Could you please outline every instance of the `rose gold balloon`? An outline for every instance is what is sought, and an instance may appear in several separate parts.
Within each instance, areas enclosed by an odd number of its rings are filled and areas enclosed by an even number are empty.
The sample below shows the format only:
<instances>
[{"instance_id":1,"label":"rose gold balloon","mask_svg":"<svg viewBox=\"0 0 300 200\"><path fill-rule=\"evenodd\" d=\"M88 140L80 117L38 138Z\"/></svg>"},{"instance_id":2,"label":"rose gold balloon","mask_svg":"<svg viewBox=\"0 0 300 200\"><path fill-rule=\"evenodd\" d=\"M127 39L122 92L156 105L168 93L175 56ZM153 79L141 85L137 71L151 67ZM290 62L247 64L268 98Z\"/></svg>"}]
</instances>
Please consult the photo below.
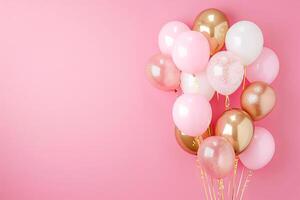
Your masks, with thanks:
<instances>
[{"instance_id":1,"label":"rose gold balloon","mask_svg":"<svg viewBox=\"0 0 300 200\"><path fill-rule=\"evenodd\" d=\"M199 143L201 143L201 140L202 140L210 136L210 132L208 130L206 131L201 135L202 138L200 141L199 138L187 135L182 132L176 127L175 128L175 136L178 143L181 147L182 149L191 154L192 154L196 155L199 147Z\"/></svg>"},{"instance_id":2,"label":"rose gold balloon","mask_svg":"<svg viewBox=\"0 0 300 200\"><path fill-rule=\"evenodd\" d=\"M155 54L149 61L146 70L148 78L154 86L162 90L169 91L175 90L179 87L180 83L180 72L175 65L171 57L167 55L159 54Z\"/></svg>"},{"instance_id":3,"label":"rose gold balloon","mask_svg":"<svg viewBox=\"0 0 300 200\"><path fill-rule=\"evenodd\" d=\"M228 140L232 145L234 149L236 154L238 154L242 152L248 146L251 141L253 136L254 128L253 123L251 118L247 113L240 109L231 109L229 110L224 112L220 118L218 120L216 124L215 131L215 135L222 136L228 139Z\"/></svg>"},{"instance_id":4,"label":"rose gold balloon","mask_svg":"<svg viewBox=\"0 0 300 200\"><path fill-rule=\"evenodd\" d=\"M234 151L231 145L225 138L218 136L213 136L204 140L200 146L198 152L198 157L201 164L208 173L210 175L215 178L222 178L230 174L234 167L234 162L235 156Z\"/></svg>"},{"instance_id":5,"label":"rose gold balloon","mask_svg":"<svg viewBox=\"0 0 300 200\"><path fill-rule=\"evenodd\" d=\"M227 18L224 13L219 10L212 8L210 9L205 10L198 15L194 21L193 30L201 32L206 36L210 44L211 54L212 55L221 50L224 45L225 39L226 34L229 28L229 23Z\"/></svg>"},{"instance_id":6,"label":"rose gold balloon","mask_svg":"<svg viewBox=\"0 0 300 200\"><path fill-rule=\"evenodd\" d=\"M261 82L253 82L244 90L241 96L241 107L251 116L254 121L259 120L263 118L271 112L275 105L276 101L276 96L274 91L267 83Z\"/></svg>"}]
</instances>

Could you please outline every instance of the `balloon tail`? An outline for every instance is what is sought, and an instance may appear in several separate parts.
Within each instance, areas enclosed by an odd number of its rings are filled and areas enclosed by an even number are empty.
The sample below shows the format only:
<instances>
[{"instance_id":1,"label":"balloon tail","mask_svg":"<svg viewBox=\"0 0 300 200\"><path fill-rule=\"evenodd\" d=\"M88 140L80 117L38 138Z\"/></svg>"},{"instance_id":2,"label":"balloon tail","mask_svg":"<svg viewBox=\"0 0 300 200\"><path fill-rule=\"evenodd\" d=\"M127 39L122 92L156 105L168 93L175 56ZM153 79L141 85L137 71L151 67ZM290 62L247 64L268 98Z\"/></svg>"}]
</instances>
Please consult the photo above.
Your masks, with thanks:
<instances>
[{"instance_id":1,"label":"balloon tail","mask_svg":"<svg viewBox=\"0 0 300 200\"><path fill-rule=\"evenodd\" d=\"M228 187L227 196L229 200L230 196L231 190L231 186L232 182L231 184L232 181L228 181Z\"/></svg>"},{"instance_id":2,"label":"balloon tail","mask_svg":"<svg viewBox=\"0 0 300 200\"><path fill-rule=\"evenodd\" d=\"M243 199L243 196L246 189L250 181L250 179L253 175L253 171L248 169L247 172L247 174L246 179L242 188L240 199L241 200Z\"/></svg>"},{"instance_id":3,"label":"balloon tail","mask_svg":"<svg viewBox=\"0 0 300 200\"><path fill-rule=\"evenodd\" d=\"M237 157L234 162L234 173L232 179L232 188L231 199L233 200L234 198L235 189L236 181L237 172L238 164L239 159Z\"/></svg>"},{"instance_id":4,"label":"balloon tail","mask_svg":"<svg viewBox=\"0 0 300 200\"><path fill-rule=\"evenodd\" d=\"M211 124L208 128L208 132L209 136L212 136L211 129Z\"/></svg>"},{"instance_id":5,"label":"balloon tail","mask_svg":"<svg viewBox=\"0 0 300 200\"><path fill-rule=\"evenodd\" d=\"M238 185L237 191L235 195L235 199L237 199L239 195L240 190L242 182L244 178L244 175L245 167L243 166L240 177Z\"/></svg>"},{"instance_id":6,"label":"balloon tail","mask_svg":"<svg viewBox=\"0 0 300 200\"><path fill-rule=\"evenodd\" d=\"M228 95L226 95L225 100L225 108L227 111L230 107L230 100Z\"/></svg>"},{"instance_id":7,"label":"balloon tail","mask_svg":"<svg viewBox=\"0 0 300 200\"><path fill-rule=\"evenodd\" d=\"M245 89L246 79L246 73L247 69L246 71L246 66L244 66L244 71L243 82L242 89L244 90Z\"/></svg>"}]
</instances>

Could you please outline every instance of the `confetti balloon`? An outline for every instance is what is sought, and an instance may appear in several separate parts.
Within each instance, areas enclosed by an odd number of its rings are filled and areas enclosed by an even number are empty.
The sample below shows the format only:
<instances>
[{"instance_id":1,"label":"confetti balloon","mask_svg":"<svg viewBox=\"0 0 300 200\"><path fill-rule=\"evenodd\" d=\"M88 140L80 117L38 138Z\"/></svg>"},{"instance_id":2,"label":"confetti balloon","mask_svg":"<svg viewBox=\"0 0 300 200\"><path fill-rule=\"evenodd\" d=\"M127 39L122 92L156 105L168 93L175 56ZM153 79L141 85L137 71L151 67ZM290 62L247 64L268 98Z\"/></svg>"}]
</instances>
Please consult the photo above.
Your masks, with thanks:
<instances>
[{"instance_id":1,"label":"confetti balloon","mask_svg":"<svg viewBox=\"0 0 300 200\"><path fill-rule=\"evenodd\" d=\"M221 51L214 55L210 60L207 69L207 77L212 87L219 93L225 95L229 95L236 91L241 84L243 80L244 72L244 68L239 58L232 53L228 51Z\"/></svg>"}]
</instances>

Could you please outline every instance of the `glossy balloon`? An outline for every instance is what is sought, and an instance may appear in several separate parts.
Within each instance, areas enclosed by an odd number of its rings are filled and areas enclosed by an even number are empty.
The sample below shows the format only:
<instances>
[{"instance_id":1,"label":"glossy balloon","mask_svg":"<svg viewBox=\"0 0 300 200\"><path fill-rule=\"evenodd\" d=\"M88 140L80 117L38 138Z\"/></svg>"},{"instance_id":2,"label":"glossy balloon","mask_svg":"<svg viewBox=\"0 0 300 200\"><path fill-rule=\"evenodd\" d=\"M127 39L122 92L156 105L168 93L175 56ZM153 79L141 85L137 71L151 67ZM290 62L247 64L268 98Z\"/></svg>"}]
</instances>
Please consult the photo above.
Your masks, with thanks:
<instances>
[{"instance_id":1,"label":"glossy balloon","mask_svg":"<svg viewBox=\"0 0 300 200\"><path fill-rule=\"evenodd\" d=\"M244 68L239 58L232 53L228 51L221 51L214 55L210 60L208 64L207 71L207 77L212 87L219 93L225 95L229 95L236 91L242 83L244 74Z\"/></svg>"},{"instance_id":2,"label":"glossy balloon","mask_svg":"<svg viewBox=\"0 0 300 200\"><path fill-rule=\"evenodd\" d=\"M185 24L181 22L177 21L171 21L164 25L160 31L159 36L159 47L162 53L170 55L172 54L173 46L174 48L174 43L177 37L182 33L188 31L190 31L190 28Z\"/></svg>"},{"instance_id":3,"label":"glossy balloon","mask_svg":"<svg viewBox=\"0 0 300 200\"><path fill-rule=\"evenodd\" d=\"M222 178L230 174L232 171L234 167L234 162L235 156L234 151L231 145L225 138L218 136L213 136L204 140L200 146L198 152L198 158L202 166L210 176L217 179Z\"/></svg>"},{"instance_id":4,"label":"glossy balloon","mask_svg":"<svg viewBox=\"0 0 300 200\"><path fill-rule=\"evenodd\" d=\"M210 84L207 78L206 73L207 72L202 72L195 75L183 72L182 74L181 72L181 81L180 85L183 92L183 93L190 94L198 94L202 95L208 99L206 100L211 100L214 95L215 91Z\"/></svg>"},{"instance_id":5,"label":"glossy balloon","mask_svg":"<svg viewBox=\"0 0 300 200\"><path fill-rule=\"evenodd\" d=\"M199 147L199 142L201 145L201 141L202 140L210 136L208 129L203 133L198 134L201 135L202 139L200 140L199 140L198 136L196 137L191 136L187 135L182 132L176 127L175 128L175 136L178 143L183 150L191 154L192 154L196 155Z\"/></svg>"},{"instance_id":6,"label":"glossy balloon","mask_svg":"<svg viewBox=\"0 0 300 200\"><path fill-rule=\"evenodd\" d=\"M184 72L191 73L198 73L204 70L205 69L208 62L210 53L210 49L208 41L204 35L202 33L194 31L189 31L183 33L179 35L175 41L174 47L172 53L172 57L177 67Z\"/></svg>"},{"instance_id":7,"label":"glossy balloon","mask_svg":"<svg viewBox=\"0 0 300 200\"><path fill-rule=\"evenodd\" d=\"M269 114L272 110L274 107L276 103L276 96L274 91L271 86L263 82L254 82L249 85L242 93L241 98L241 107L251 116L254 121L259 120L263 118Z\"/></svg>"},{"instance_id":8,"label":"glossy balloon","mask_svg":"<svg viewBox=\"0 0 300 200\"><path fill-rule=\"evenodd\" d=\"M247 78L250 82L261 81L270 84L274 81L277 76L279 72L279 61L277 56L275 52L272 50L268 48L264 47L260 56L256 59L254 63L253 63L247 67Z\"/></svg>"},{"instance_id":9,"label":"glossy balloon","mask_svg":"<svg viewBox=\"0 0 300 200\"><path fill-rule=\"evenodd\" d=\"M253 136L254 129L252 120L248 114L242 110L240 109L231 109L229 110L224 112L220 118L217 121L215 129L215 135L220 136L222 136L228 139L228 140L232 145L234 149L236 154L240 154L243 150L244 151L251 141L251 140Z\"/></svg>"},{"instance_id":10,"label":"glossy balloon","mask_svg":"<svg viewBox=\"0 0 300 200\"><path fill-rule=\"evenodd\" d=\"M260 127L255 127L254 137L253 138L248 148L242 153L241 153L239 157L244 166L248 168L248 169L255 170L262 168L268 164L271 161L275 151L275 143L272 135L269 131L264 128Z\"/></svg>"},{"instance_id":11,"label":"glossy balloon","mask_svg":"<svg viewBox=\"0 0 300 200\"><path fill-rule=\"evenodd\" d=\"M229 27L229 23L227 18L224 13L217 9L211 8L201 12L196 18L194 22L193 29L193 30L198 31L204 34L207 38L209 42L210 46L210 54L212 55L221 50L224 45L226 33L227 33Z\"/></svg>"},{"instance_id":12,"label":"glossy balloon","mask_svg":"<svg viewBox=\"0 0 300 200\"><path fill-rule=\"evenodd\" d=\"M160 54L156 54L149 60L146 68L147 76L151 83L156 87L162 90L169 91L175 90L179 87L180 83L180 72L175 65L171 57L166 55Z\"/></svg>"},{"instance_id":13,"label":"glossy balloon","mask_svg":"<svg viewBox=\"0 0 300 200\"><path fill-rule=\"evenodd\" d=\"M254 23L249 21L239 21L230 27L227 33L225 41L226 46L227 50L233 52L233 53L241 58L243 65L248 65L255 61L256 59L260 54L263 48L264 41L262 32L258 26Z\"/></svg>"},{"instance_id":14,"label":"glossy balloon","mask_svg":"<svg viewBox=\"0 0 300 200\"><path fill-rule=\"evenodd\" d=\"M175 125L183 132L188 135L193 136L197 136L202 133L208 128L211 121L212 115L212 111L211 106L206 98L200 95L187 94L183 94L177 98L173 106L173 110L172 112Z\"/></svg>"}]
</instances>

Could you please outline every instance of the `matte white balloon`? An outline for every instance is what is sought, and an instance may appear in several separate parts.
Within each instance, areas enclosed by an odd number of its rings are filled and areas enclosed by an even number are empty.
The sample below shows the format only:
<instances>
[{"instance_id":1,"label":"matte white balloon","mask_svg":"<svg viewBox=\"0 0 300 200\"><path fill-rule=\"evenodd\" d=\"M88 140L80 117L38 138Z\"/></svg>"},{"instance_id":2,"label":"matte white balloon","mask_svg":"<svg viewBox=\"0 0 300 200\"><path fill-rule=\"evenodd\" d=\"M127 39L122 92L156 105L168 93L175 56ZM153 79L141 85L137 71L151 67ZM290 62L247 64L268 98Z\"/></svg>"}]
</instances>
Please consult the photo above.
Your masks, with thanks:
<instances>
[{"instance_id":1,"label":"matte white balloon","mask_svg":"<svg viewBox=\"0 0 300 200\"><path fill-rule=\"evenodd\" d=\"M255 61L256 59L260 54L263 48L264 41L262 32L260 28L254 23L249 21L239 21L230 27L227 33L225 41L226 46L227 50L232 52L236 55L239 56L243 64L244 65L248 65Z\"/></svg>"},{"instance_id":2,"label":"matte white balloon","mask_svg":"<svg viewBox=\"0 0 300 200\"><path fill-rule=\"evenodd\" d=\"M215 91L210 84L207 78L206 73L207 72L202 72L198 74L195 75L187 73L182 72L181 75L181 86L183 93L190 94L199 94L204 96L207 100L211 100L214 95Z\"/></svg>"}]
</instances>

